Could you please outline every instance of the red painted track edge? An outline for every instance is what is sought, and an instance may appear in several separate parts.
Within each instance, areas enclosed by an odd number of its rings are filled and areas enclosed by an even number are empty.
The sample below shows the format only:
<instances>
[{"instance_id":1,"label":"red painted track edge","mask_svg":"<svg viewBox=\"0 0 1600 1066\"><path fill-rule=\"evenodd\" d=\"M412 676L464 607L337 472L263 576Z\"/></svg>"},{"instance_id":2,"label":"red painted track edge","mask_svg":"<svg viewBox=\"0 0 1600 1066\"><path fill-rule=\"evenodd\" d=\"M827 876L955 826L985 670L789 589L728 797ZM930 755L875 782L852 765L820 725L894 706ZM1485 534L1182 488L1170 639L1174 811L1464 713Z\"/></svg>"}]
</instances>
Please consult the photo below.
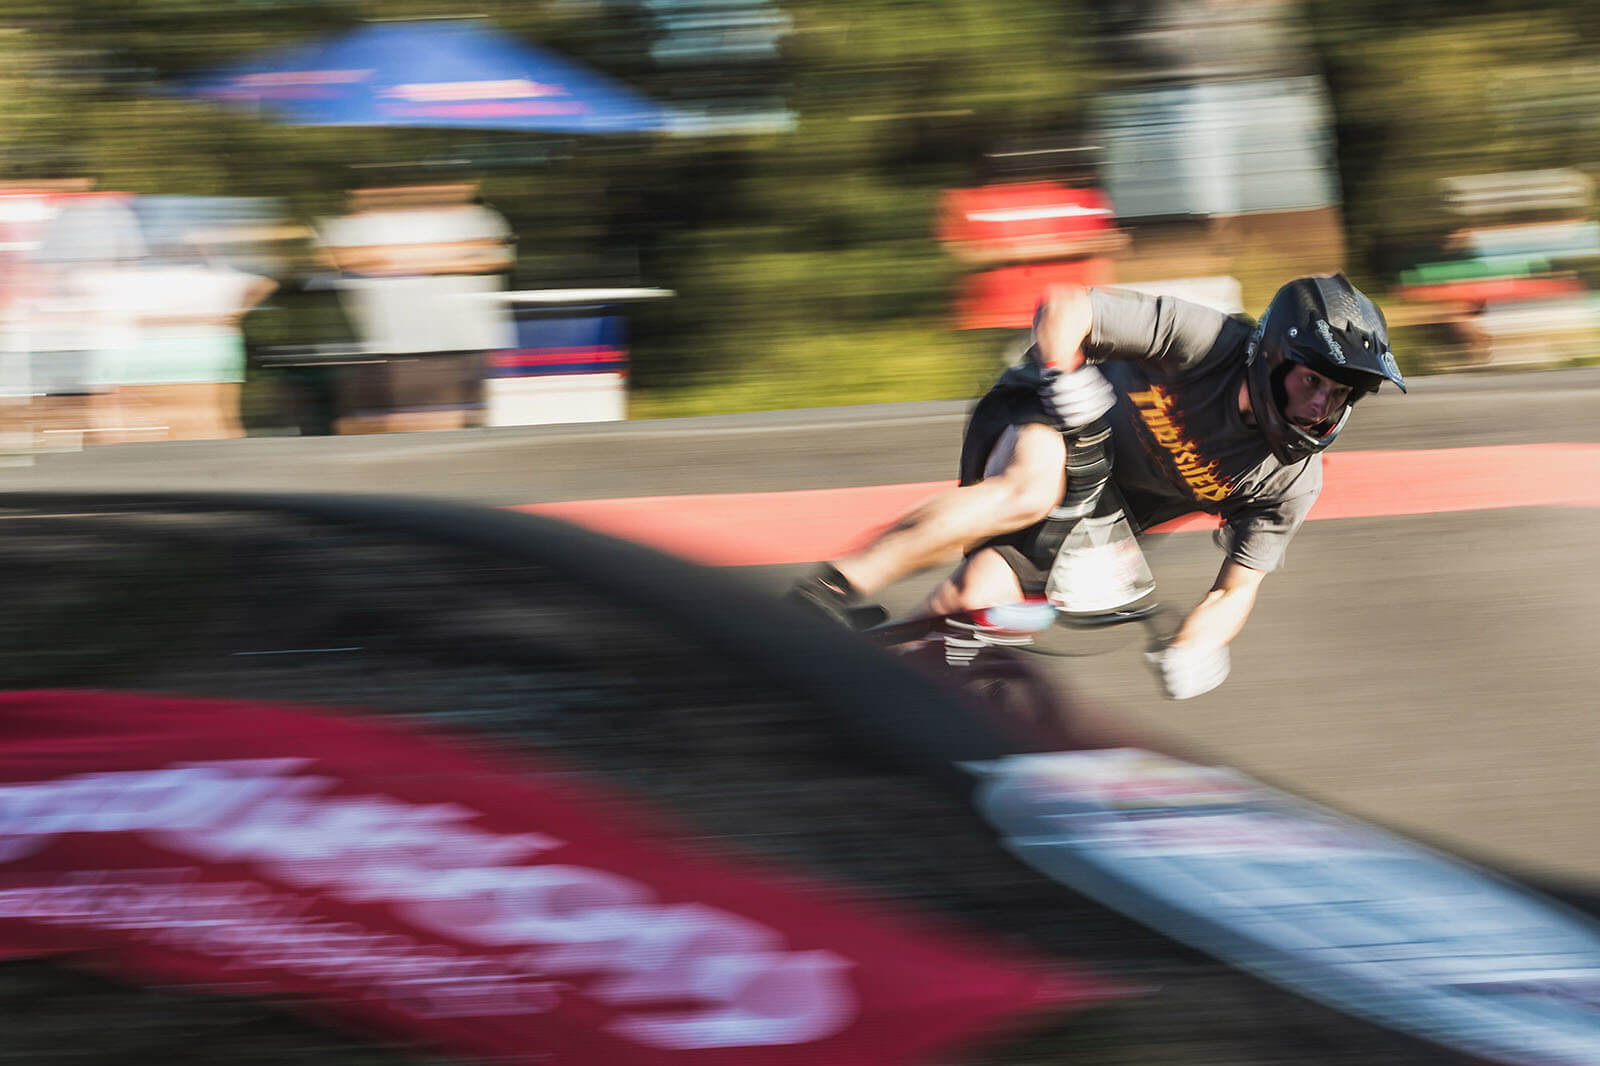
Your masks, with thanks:
<instances>
[{"instance_id":1,"label":"red painted track edge","mask_svg":"<svg viewBox=\"0 0 1600 1066\"><path fill-rule=\"evenodd\" d=\"M724 566L796 564L834 557L857 547L922 500L950 486L948 481L832 489L641 497L521 505L512 509L555 517L706 564ZM1427 450L1329 452L1325 457L1325 489L1310 516L1311 520L1418 515L1517 507L1600 507L1600 443L1511 445ZM1198 513L1158 527L1163 532L1215 528L1216 519Z\"/></svg>"}]
</instances>

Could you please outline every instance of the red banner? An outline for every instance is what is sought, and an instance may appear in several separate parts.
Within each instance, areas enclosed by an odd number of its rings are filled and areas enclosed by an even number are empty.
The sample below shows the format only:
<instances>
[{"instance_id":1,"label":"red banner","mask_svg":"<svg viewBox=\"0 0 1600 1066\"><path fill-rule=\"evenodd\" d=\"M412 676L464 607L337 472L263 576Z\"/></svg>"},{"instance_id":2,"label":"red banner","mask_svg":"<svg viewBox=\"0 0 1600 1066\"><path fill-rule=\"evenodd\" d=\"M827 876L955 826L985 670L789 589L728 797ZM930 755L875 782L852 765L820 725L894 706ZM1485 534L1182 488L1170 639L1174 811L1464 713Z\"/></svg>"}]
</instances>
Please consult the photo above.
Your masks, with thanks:
<instances>
[{"instance_id":1,"label":"red banner","mask_svg":"<svg viewBox=\"0 0 1600 1066\"><path fill-rule=\"evenodd\" d=\"M483 753L363 717L250 703L72 691L0 694L0 956L75 953L90 965L137 977L311 1001L347 1021L459 1052L551 1066L565 1063L883 1066L970 1038L1022 1012L1081 1005L1120 993L1097 980L987 949L869 903L687 849L661 821L542 762L507 764Z\"/></svg>"}]
</instances>

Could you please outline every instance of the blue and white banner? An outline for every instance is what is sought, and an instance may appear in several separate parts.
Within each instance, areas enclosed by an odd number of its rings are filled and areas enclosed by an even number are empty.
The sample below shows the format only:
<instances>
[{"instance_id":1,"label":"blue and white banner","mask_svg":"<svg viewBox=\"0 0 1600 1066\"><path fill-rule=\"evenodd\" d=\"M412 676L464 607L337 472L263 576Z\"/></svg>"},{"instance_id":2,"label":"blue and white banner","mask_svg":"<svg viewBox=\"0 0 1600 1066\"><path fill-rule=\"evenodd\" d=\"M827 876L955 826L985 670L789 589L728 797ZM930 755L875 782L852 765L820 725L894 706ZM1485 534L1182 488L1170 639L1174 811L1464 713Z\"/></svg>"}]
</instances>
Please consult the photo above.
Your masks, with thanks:
<instances>
[{"instance_id":1,"label":"blue and white banner","mask_svg":"<svg viewBox=\"0 0 1600 1066\"><path fill-rule=\"evenodd\" d=\"M983 777L975 801L1011 851L1046 875L1175 938L1310 998L1447 1047L1517 1066L1592 1066L1600 1061L1600 923L1497 875L1277 790L1228 769L1196 765L1143 751L1123 749L1015 756L971 767Z\"/></svg>"}]
</instances>

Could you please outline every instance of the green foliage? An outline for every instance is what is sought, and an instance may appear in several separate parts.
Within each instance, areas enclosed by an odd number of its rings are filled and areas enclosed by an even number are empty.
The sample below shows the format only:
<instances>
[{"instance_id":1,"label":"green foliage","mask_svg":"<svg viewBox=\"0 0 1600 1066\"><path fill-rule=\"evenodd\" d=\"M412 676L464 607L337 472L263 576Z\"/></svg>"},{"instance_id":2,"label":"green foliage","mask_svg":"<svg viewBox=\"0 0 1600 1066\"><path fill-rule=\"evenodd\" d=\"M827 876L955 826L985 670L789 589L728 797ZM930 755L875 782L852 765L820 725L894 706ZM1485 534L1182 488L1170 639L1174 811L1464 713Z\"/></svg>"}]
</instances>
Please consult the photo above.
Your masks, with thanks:
<instances>
[{"instance_id":1,"label":"green foliage","mask_svg":"<svg viewBox=\"0 0 1600 1066\"><path fill-rule=\"evenodd\" d=\"M1339 119L1340 150L1352 252L1359 265L1387 280L1438 244L1460 222L1443 212L1438 183L1442 178L1499 171L1593 165L1600 157L1600 130L1591 101L1600 89L1600 69L1592 64L1592 41L1572 7L1547 3L1512 13L1329 27L1323 40Z\"/></svg>"},{"instance_id":2,"label":"green foliage","mask_svg":"<svg viewBox=\"0 0 1600 1066\"><path fill-rule=\"evenodd\" d=\"M294 128L157 91L180 77L353 25L359 19L487 14L500 27L597 67L663 100L683 99L723 75L651 62L652 27L645 7L577 0L242 0L222 10L195 0L87 0L69 5L17 0L0 25L1 179L97 176L102 187L142 192L280 196L306 221L339 209L344 189L357 182L474 175L519 234L518 285L647 284L675 289L677 298L631 313L638 409L662 412L946 396L976 390L982 340L950 332L950 296L961 272L931 235L938 192L971 181L981 152L1013 137L1078 129L1104 73L1091 33L1091 5L1023 0L791 0L780 5L793 24L780 60L755 73L797 116L792 131L739 137L586 139L441 130ZM1309 0L1311 36L1333 84L1354 275L1380 287L1447 231L1435 184L1441 177L1499 169L1584 164L1600 159L1595 108L1570 103L1600 95L1600 71L1589 58L1598 17L1579 0L1446 6L1430 0ZM495 167L495 154L547 161ZM465 156L479 166L438 165Z\"/></svg>"},{"instance_id":3,"label":"green foliage","mask_svg":"<svg viewBox=\"0 0 1600 1066\"><path fill-rule=\"evenodd\" d=\"M968 398L990 385L1002 365L991 337L952 332L937 321L923 326L908 322L845 330L820 327L812 332L786 332L769 335L758 358L739 361L722 374L677 380L670 389L642 389L630 398L630 418L703 415L736 411Z\"/></svg>"}]
</instances>

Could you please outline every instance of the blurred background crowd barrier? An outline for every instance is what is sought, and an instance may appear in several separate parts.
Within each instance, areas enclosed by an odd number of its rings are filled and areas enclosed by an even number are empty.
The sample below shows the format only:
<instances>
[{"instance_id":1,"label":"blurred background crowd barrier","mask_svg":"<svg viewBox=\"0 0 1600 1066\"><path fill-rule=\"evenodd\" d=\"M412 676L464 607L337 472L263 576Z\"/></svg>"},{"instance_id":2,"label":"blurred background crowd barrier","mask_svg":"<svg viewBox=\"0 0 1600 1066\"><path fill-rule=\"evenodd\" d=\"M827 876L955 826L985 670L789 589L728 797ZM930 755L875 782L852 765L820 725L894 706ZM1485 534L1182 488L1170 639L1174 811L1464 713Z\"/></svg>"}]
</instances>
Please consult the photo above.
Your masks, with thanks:
<instances>
[{"instance_id":1,"label":"blurred background crowd barrier","mask_svg":"<svg viewBox=\"0 0 1600 1066\"><path fill-rule=\"evenodd\" d=\"M9 444L15 449L243 436L244 383L255 385L257 415L269 431L309 434L378 432L623 418L626 365L625 323L611 305L671 295L662 289L632 288L507 291L515 241L503 216L475 198L474 184L444 184L354 189L347 213L305 225L288 220L283 204L265 199L160 195L17 187L0 192L0 225L4 225L0 381L12 413ZM305 342L247 345L241 322L253 311L278 336Z\"/></svg>"},{"instance_id":2,"label":"blurred background crowd barrier","mask_svg":"<svg viewBox=\"0 0 1600 1066\"><path fill-rule=\"evenodd\" d=\"M132 195L71 188L11 188L0 195L5 231L4 289L0 290L7 398L21 403L30 441L115 442L172 437L184 439L240 436L238 392L245 375L245 354L239 320L276 288L264 227L272 221L269 204L239 199Z\"/></svg>"},{"instance_id":3,"label":"blurred background crowd barrier","mask_svg":"<svg viewBox=\"0 0 1600 1066\"><path fill-rule=\"evenodd\" d=\"M1441 182L1441 198L1461 224L1442 244L1439 261L1421 263L1403 272L1395 294L1455 335L1460 364L1502 366L1585 358L1600 350L1600 305L1582 273L1600 262L1600 224L1592 220L1593 180L1579 170L1568 168L1542 171L1521 171L1459 177Z\"/></svg>"}]
</instances>

